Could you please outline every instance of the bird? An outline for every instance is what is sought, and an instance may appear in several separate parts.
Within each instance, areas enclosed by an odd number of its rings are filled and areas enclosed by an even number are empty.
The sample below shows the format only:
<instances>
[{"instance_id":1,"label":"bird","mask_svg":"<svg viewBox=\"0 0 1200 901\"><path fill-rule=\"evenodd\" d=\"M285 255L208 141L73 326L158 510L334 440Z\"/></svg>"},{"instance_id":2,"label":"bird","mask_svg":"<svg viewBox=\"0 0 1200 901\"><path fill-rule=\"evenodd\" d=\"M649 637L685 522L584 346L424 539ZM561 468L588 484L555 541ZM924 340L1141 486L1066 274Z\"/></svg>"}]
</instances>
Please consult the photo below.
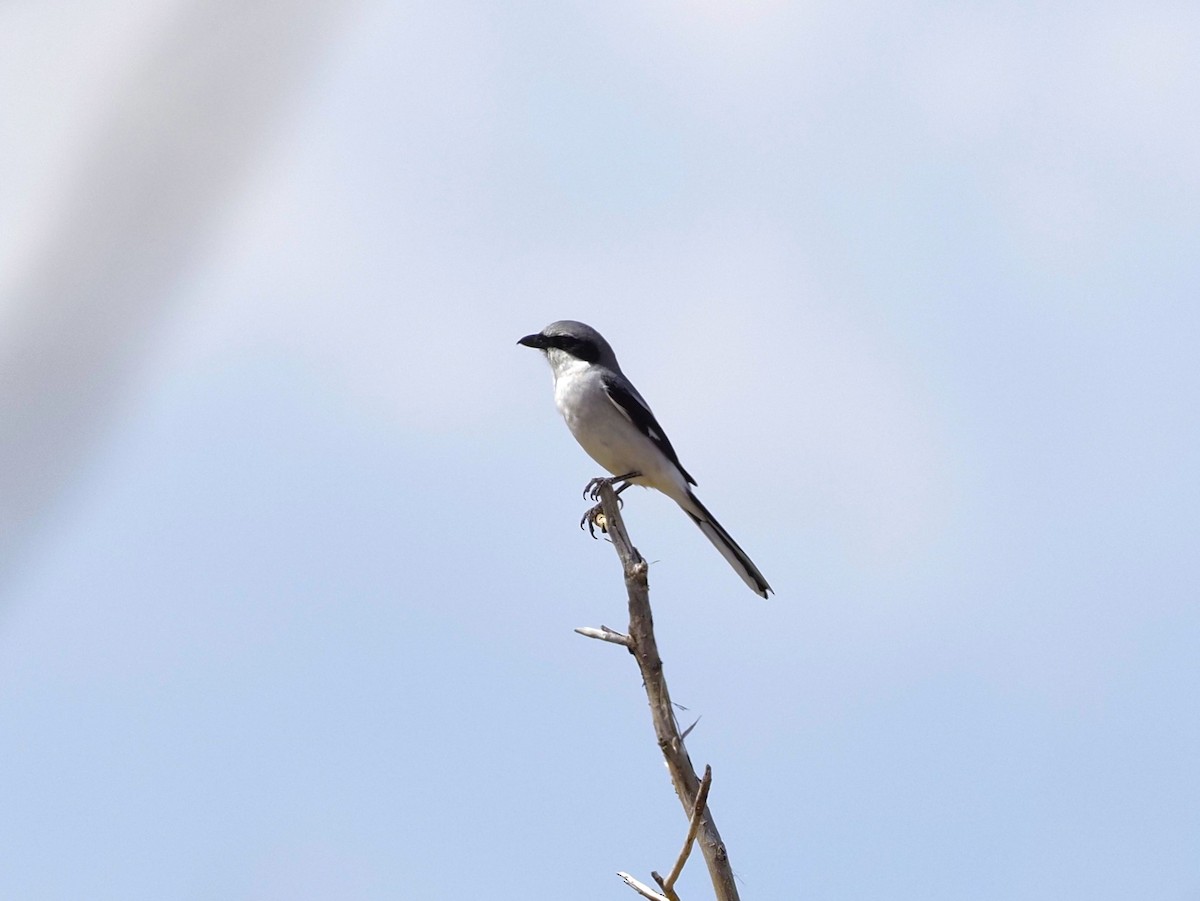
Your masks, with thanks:
<instances>
[{"instance_id":1,"label":"bird","mask_svg":"<svg viewBox=\"0 0 1200 901\"><path fill-rule=\"evenodd\" d=\"M653 488L675 501L711 542L751 590L765 599L773 591L755 564L701 502L692 489L697 483L682 465L675 450L646 401L621 370L612 347L598 331L580 321L564 320L552 322L539 332L520 338L517 344L542 351L553 372L555 404L575 439L587 454L614 477L609 483L622 482L618 494L631 484Z\"/></svg>"}]
</instances>

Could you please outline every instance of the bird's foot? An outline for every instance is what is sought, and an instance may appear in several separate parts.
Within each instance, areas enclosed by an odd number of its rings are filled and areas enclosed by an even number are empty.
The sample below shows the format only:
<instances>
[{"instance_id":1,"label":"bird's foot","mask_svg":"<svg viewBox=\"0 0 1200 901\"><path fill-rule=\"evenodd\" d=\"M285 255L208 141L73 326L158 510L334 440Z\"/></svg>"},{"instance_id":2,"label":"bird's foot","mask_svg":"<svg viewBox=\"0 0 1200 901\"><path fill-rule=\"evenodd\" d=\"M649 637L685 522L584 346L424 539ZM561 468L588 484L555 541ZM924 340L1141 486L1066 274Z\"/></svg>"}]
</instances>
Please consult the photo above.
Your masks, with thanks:
<instances>
[{"instance_id":1,"label":"bird's foot","mask_svg":"<svg viewBox=\"0 0 1200 901\"><path fill-rule=\"evenodd\" d=\"M623 505L623 500L619 495L631 484L630 480L641 476L640 472L632 471L623 475L611 477L599 477L591 479L583 491L584 498L599 502L602 487L606 485L611 486L619 482L623 484L615 489L619 510ZM592 537L596 538L595 529L599 528L602 533L607 534L607 524L601 503L597 503L586 512L580 522L580 529L587 528Z\"/></svg>"},{"instance_id":2,"label":"bird's foot","mask_svg":"<svg viewBox=\"0 0 1200 901\"><path fill-rule=\"evenodd\" d=\"M595 530L599 528L602 534L607 534L607 521L604 513L602 504L597 503L585 513L580 522L580 528L582 529L586 527L593 538L596 538ZM624 503L623 499L617 496L618 509L623 508Z\"/></svg>"},{"instance_id":3,"label":"bird's foot","mask_svg":"<svg viewBox=\"0 0 1200 901\"><path fill-rule=\"evenodd\" d=\"M584 515L580 522L580 526L581 530L586 527L589 533L593 539L597 538L596 533L596 528L599 528L602 534L607 534L607 522L601 505L597 504L588 510Z\"/></svg>"},{"instance_id":4,"label":"bird's foot","mask_svg":"<svg viewBox=\"0 0 1200 901\"><path fill-rule=\"evenodd\" d=\"M642 474L636 470L622 475L610 477L599 477L591 479L583 489L583 498L599 502L601 486L607 485L612 486L619 482L626 483L615 489L618 495L628 487L631 479L638 477Z\"/></svg>"}]
</instances>

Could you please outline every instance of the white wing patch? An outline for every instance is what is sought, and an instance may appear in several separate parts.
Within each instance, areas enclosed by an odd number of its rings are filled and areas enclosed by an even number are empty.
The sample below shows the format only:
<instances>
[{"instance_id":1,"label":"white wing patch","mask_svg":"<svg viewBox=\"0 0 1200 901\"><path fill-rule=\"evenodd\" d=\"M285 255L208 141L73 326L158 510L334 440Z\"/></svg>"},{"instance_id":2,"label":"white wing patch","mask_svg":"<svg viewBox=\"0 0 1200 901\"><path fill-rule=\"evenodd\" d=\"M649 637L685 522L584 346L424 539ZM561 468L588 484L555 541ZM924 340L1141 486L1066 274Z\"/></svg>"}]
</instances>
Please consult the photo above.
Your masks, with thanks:
<instances>
[{"instance_id":1,"label":"white wing patch","mask_svg":"<svg viewBox=\"0 0 1200 901\"><path fill-rule=\"evenodd\" d=\"M612 394L605 389L605 395L610 402L621 414L628 422L636 424L633 419L628 410L614 398Z\"/></svg>"}]
</instances>

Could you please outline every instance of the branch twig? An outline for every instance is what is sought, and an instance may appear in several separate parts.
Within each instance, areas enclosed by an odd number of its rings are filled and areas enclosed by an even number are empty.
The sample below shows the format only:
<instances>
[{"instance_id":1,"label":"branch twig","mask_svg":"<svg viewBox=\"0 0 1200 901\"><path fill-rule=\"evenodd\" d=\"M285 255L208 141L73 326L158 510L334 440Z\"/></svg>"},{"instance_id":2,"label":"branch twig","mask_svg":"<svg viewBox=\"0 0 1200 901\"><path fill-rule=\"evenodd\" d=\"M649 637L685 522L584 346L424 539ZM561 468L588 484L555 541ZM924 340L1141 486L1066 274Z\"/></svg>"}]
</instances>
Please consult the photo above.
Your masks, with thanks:
<instances>
[{"instance_id":1,"label":"branch twig","mask_svg":"<svg viewBox=\"0 0 1200 901\"><path fill-rule=\"evenodd\" d=\"M630 620L627 642L604 636L603 630L579 631L583 634L629 647L638 663L650 707L656 736L678 797L690 819L689 838L672 874L668 895L674 895L673 885L694 841L698 841L711 877L717 901L740 901L727 852L706 802L707 784L703 788L689 757L675 719L653 630L653 620L649 601L648 566L630 540L623 523L616 494L610 483L603 483L598 490L609 536L622 564L627 589ZM643 896L659 901L665 897L622 873L622 878ZM706 770L706 783L712 779Z\"/></svg>"},{"instance_id":2,"label":"branch twig","mask_svg":"<svg viewBox=\"0 0 1200 901\"><path fill-rule=\"evenodd\" d=\"M652 872L652 876L660 886L671 901L679 901L673 889L690 854L698 832L702 816L705 810L712 779L711 765L706 765L705 772L692 808L688 832L683 847L675 864L668 876L664 879L656 872Z\"/></svg>"}]
</instances>

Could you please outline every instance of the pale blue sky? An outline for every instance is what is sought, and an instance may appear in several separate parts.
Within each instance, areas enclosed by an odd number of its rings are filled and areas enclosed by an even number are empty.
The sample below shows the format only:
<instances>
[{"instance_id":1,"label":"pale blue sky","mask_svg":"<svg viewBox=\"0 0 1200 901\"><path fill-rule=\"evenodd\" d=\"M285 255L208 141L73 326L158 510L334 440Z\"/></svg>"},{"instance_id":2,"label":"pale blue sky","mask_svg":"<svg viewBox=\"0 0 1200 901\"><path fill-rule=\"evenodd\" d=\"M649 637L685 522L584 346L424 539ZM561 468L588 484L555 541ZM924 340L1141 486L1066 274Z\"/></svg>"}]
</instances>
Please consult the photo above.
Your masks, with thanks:
<instances>
[{"instance_id":1,"label":"pale blue sky","mask_svg":"<svg viewBox=\"0 0 1200 901\"><path fill-rule=\"evenodd\" d=\"M484 5L221 3L80 0L66 5L7 3L0 22L0 401L7 406L0 504L0 897L27 899L633 898L613 874L669 867L685 828L657 752L634 665L618 648L579 638L572 627L625 622L616 556L578 531L581 486L597 473L554 413L547 366L515 340L557 318L581 318L603 331L666 428L706 502L759 564L778 593L758 600L667 499L630 491L626 523L651 566L652 599L673 696L701 721L688 742L694 761L715 767L711 804L748 899L1185 899L1200 896L1200 411L1200 55L1200 12L1192 4L1028 4L643 2ZM688 899L707 891L698 857L681 884Z\"/></svg>"}]
</instances>

